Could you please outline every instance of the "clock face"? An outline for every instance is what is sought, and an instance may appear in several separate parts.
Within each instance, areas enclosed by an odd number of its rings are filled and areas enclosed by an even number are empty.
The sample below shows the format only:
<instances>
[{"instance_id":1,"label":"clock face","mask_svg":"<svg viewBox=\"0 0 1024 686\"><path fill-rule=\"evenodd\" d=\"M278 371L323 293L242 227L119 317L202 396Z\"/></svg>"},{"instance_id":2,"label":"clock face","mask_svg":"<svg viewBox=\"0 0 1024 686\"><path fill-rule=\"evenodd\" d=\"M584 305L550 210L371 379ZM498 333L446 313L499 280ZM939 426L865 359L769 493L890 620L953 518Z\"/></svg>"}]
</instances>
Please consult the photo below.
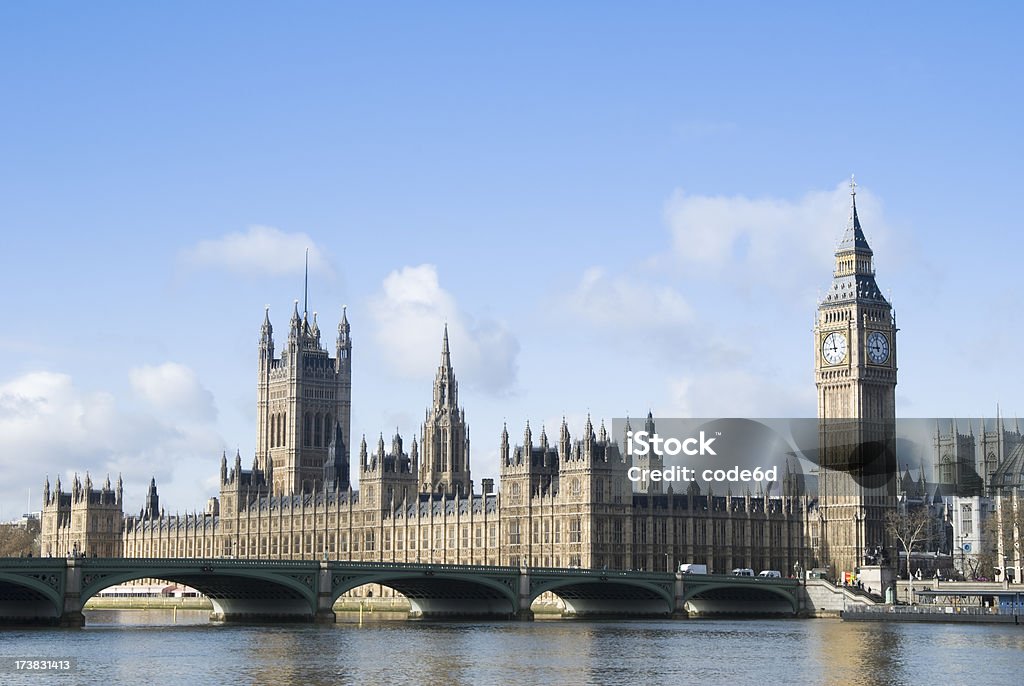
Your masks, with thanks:
<instances>
[{"instance_id":1,"label":"clock face","mask_svg":"<svg viewBox=\"0 0 1024 686\"><path fill-rule=\"evenodd\" d=\"M832 332L825 337L822 344L822 355L825 361L830 364L837 364L841 362L846 358L847 350L847 341L844 334L837 332Z\"/></svg>"},{"instance_id":2,"label":"clock face","mask_svg":"<svg viewBox=\"0 0 1024 686\"><path fill-rule=\"evenodd\" d=\"M873 363L877 364L881 364L887 361L889 357L889 343L887 338L883 333L875 331L869 334L867 338L867 348L869 360Z\"/></svg>"}]
</instances>

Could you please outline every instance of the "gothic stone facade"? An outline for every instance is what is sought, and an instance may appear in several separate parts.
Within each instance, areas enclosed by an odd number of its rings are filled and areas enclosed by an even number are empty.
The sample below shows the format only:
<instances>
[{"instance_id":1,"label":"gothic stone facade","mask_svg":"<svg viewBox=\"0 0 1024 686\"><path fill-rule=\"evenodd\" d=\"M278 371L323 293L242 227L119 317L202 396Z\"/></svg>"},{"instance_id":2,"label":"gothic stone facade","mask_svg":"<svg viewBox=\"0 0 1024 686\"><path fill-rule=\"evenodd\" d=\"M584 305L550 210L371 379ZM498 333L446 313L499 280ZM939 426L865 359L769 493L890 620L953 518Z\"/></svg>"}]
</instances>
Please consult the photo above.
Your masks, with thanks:
<instances>
[{"instance_id":1,"label":"gothic stone facade","mask_svg":"<svg viewBox=\"0 0 1024 686\"><path fill-rule=\"evenodd\" d=\"M788 570L816 563L804 542L812 501L797 488L785 484L781 497L702 494L698 487L681 494L655 487L636 493L627 475L629 465L603 425L596 432L589 420L575 441L563 421L557 445L550 444L543 428L536 443L528 423L521 445L511 446L507 430L502 431L500 449L501 493L488 478L474 493L469 460L469 437L445 331L441 360L419 442L414 437L408 449L398 434L386 445L382 435L372 451L363 437L358 453L359 490L351 489L346 444L352 338L346 318L339 328L340 363L320 347L318 327L295 313L284 356L273 359L272 327L266 318L260 341L259 436L264 452L245 470L237 453L231 466L222 456L219 494L202 513L168 514L161 508L155 483L151 483L145 506L137 515L123 516L121 491L93 490L88 479L64 494L59 484L45 495L43 554L145 557L223 557L275 559L320 559L665 570L684 562L702 562L723 573L737 566Z\"/></svg>"}]
</instances>

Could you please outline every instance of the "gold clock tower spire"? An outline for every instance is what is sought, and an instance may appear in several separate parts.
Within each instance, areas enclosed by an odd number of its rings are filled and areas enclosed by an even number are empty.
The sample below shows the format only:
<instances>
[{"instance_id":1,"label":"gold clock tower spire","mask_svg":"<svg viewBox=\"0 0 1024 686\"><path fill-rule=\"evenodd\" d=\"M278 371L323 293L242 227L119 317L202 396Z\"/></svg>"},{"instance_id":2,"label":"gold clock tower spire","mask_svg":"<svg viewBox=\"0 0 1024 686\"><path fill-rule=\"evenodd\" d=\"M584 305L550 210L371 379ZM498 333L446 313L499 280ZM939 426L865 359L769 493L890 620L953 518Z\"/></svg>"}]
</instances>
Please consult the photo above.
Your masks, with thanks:
<instances>
[{"instance_id":1,"label":"gold clock tower spire","mask_svg":"<svg viewBox=\"0 0 1024 686\"><path fill-rule=\"evenodd\" d=\"M891 307L876 283L871 249L862 230L856 207L856 185L851 177L851 207L846 229L836 250L833 280L819 306L814 334L816 387L818 392L820 556L838 573L851 572L870 561L896 563L894 546L885 530L886 513L895 508L895 388L897 381L895 318Z\"/></svg>"}]
</instances>

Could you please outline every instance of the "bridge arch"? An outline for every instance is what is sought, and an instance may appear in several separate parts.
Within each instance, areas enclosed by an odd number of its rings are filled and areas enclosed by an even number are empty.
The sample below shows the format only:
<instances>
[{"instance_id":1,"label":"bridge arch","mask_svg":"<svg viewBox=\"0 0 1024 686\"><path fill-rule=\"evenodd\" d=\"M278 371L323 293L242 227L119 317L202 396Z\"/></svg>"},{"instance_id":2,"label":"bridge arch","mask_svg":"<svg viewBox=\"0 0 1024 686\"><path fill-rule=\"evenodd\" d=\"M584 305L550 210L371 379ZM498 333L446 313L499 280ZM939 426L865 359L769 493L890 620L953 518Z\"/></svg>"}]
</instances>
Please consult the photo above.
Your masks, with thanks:
<instances>
[{"instance_id":1,"label":"bridge arch","mask_svg":"<svg viewBox=\"0 0 1024 686\"><path fill-rule=\"evenodd\" d=\"M27 571L23 573L0 571L0 618L7 620L24 620L36 622L48 622L60 617L63 609L63 586L65 582L64 575L56 573Z\"/></svg>"},{"instance_id":2,"label":"bridge arch","mask_svg":"<svg viewBox=\"0 0 1024 686\"><path fill-rule=\"evenodd\" d=\"M316 612L316 574L309 571L297 571L291 574L275 569L245 569L240 566L219 564L217 560L200 561L193 565L139 565L129 570L121 568L107 572L99 569L86 571L83 575L80 601L83 605L87 600L106 588L139 579L152 578L182 584L196 589L209 598L213 606L211 617L214 621L249 620L308 621Z\"/></svg>"},{"instance_id":3,"label":"bridge arch","mask_svg":"<svg viewBox=\"0 0 1024 686\"><path fill-rule=\"evenodd\" d=\"M700 584L686 585L682 599L683 603L688 603L699 612L710 613L796 614L800 608L795 587L777 585L769 581L725 579Z\"/></svg>"},{"instance_id":4,"label":"bridge arch","mask_svg":"<svg viewBox=\"0 0 1024 686\"><path fill-rule=\"evenodd\" d=\"M537 582L531 584L529 601L533 602L543 593L550 592L557 596L566 604L566 616L587 617L612 616L670 616L675 608L672 586L641 578L632 578L622 575L598 575L581 578L558 577L545 579L542 572L537 572Z\"/></svg>"},{"instance_id":5,"label":"bridge arch","mask_svg":"<svg viewBox=\"0 0 1024 686\"><path fill-rule=\"evenodd\" d=\"M411 606L410 616L415 618L476 617L511 618L516 616L518 609L518 599L516 585L512 575L499 573L494 575L474 574L441 568L425 568L413 570L392 570L384 569L367 572L354 571L350 574L340 570L334 570L334 584L331 594L332 605L346 592L365 584L378 584L391 588L407 597ZM507 570L515 574L519 570Z\"/></svg>"}]
</instances>

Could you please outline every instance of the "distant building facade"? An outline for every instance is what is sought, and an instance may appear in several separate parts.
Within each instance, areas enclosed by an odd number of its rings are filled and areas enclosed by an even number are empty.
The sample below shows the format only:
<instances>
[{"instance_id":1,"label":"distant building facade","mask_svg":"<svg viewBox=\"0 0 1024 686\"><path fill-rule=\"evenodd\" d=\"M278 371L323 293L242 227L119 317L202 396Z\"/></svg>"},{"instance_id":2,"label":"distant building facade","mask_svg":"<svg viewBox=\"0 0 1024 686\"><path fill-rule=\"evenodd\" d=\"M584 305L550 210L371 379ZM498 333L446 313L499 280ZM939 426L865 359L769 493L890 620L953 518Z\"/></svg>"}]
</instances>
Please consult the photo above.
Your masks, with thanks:
<instances>
[{"instance_id":1,"label":"distant building facade","mask_svg":"<svg viewBox=\"0 0 1024 686\"><path fill-rule=\"evenodd\" d=\"M1001 581L1009 568L1013 579L1020 580L1024 571L1024 514L1019 503L1024 493L1024 440L1017 420L1013 421L1013 429L997 409L995 420L979 420L976 432L974 420L950 420L947 433L943 433L944 426L936 425L935 443L937 459L937 476L944 495L953 545L953 566L966 577L989 574L988 567L998 570L994 575ZM966 422L966 432L960 428Z\"/></svg>"}]
</instances>

